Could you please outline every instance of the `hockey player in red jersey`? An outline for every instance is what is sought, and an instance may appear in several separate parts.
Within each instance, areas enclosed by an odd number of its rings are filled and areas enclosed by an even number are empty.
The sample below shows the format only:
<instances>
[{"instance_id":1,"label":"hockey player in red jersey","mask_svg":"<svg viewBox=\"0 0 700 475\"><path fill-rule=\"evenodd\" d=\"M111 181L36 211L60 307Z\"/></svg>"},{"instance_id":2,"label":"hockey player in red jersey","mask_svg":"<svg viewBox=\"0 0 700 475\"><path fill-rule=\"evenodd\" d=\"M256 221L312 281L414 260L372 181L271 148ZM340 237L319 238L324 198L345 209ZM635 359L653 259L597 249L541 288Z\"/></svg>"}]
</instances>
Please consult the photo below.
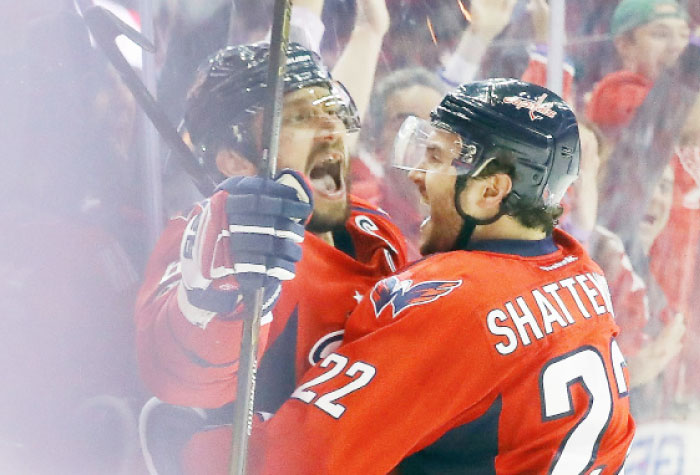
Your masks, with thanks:
<instances>
[{"instance_id":1,"label":"hockey player in red jersey","mask_svg":"<svg viewBox=\"0 0 700 475\"><path fill-rule=\"evenodd\" d=\"M495 79L464 85L444 98L429 122L409 117L396 138L396 164L408 170L432 212L421 228L421 250L428 257L375 285L348 319L343 344L306 374L302 383L276 414L253 432L251 460L257 473L273 474L330 473L494 473L619 474L636 427L629 413L627 368L615 339L618 332L604 275L576 240L554 227L561 210L559 201L578 173L579 140L575 116L566 103L548 89L515 80Z\"/></svg>"},{"instance_id":2,"label":"hockey player in red jersey","mask_svg":"<svg viewBox=\"0 0 700 475\"><path fill-rule=\"evenodd\" d=\"M223 181L215 195L194 207L188 214L172 218L151 258L136 307L139 362L143 379L156 396L167 403L215 410L199 413L207 426L231 424L230 403L234 402L242 320L248 313L239 291L240 284L260 270L260 263L267 261L265 281L266 303L262 320L260 352L264 352L257 378L256 403L258 410L272 412L292 393L301 375L340 343L346 318L357 305L358 298L382 278L406 263L403 237L384 212L348 194L346 136L360 127L353 102L313 53L295 43L289 46L285 76L278 165L306 174L313 196L313 214L304 232L297 220L303 219L305 181L287 171L279 183L255 177L256 165L261 153L262 105L265 99L270 46L260 43L226 48L213 56L200 72L186 105L185 126L204 167L216 181ZM157 422L145 429L158 431ZM300 262L298 243L303 238Z\"/></svg>"}]
</instances>

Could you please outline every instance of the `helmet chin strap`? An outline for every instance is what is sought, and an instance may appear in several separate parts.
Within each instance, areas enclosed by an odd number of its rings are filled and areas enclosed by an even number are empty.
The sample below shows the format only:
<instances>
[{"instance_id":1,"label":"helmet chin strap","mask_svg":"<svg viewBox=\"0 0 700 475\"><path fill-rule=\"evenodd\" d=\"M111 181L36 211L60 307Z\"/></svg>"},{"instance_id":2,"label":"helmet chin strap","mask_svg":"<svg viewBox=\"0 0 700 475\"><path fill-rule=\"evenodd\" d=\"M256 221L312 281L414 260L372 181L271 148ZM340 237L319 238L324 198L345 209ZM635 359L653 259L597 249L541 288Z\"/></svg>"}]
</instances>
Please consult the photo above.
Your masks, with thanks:
<instances>
[{"instance_id":1,"label":"helmet chin strap","mask_svg":"<svg viewBox=\"0 0 700 475\"><path fill-rule=\"evenodd\" d=\"M505 214L504 206L502 201L497 213L492 217L485 219L478 219L466 213L463 209L460 202L459 197L466 187L467 182L469 175L461 175L457 177L455 185L454 205L463 222L456 240L454 247L455 250L465 250L477 225L485 225L492 224Z\"/></svg>"}]
</instances>

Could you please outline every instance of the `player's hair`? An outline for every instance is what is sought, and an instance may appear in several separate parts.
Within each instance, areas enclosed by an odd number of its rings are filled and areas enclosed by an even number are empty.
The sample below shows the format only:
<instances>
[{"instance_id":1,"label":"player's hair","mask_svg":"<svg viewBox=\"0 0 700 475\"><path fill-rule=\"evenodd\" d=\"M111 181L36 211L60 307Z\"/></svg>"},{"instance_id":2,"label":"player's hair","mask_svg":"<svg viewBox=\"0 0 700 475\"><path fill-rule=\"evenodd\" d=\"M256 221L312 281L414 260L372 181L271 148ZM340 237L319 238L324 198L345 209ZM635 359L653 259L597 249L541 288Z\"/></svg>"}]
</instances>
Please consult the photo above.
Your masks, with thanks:
<instances>
[{"instance_id":1,"label":"player's hair","mask_svg":"<svg viewBox=\"0 0 700 475\"><path fill-rule=\"evenodd\" d=\"M547 235L551 234L559 219L563 213L563 207L559 204L546 206L542 204L541 200L526 197L516 200L507 202L505 206L505 214L511 216L516 219L519 223L528 228L543 230ZM514 181L518 178L518 174L516 166L516 157L512 152L504 149L497 149L491 161L485 166L477 176L472 177L472 179L483 179L496 174L507 174Z\"/></svg>"}]
</instances>

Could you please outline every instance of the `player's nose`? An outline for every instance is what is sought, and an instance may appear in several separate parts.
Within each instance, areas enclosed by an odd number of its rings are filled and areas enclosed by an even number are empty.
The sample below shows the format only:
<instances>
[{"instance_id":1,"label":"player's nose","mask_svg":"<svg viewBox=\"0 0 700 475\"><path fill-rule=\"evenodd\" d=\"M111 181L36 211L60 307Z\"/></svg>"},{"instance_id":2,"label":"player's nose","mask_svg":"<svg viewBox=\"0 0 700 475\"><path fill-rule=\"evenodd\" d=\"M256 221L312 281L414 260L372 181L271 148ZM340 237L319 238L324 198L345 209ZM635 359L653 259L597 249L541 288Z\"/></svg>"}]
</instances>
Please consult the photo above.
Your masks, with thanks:
<instances>
[{"instance_id":1,"label":"player's nose","mask_svg":"<svg viewBox=\"0 0 700 475\"><path fill-rule=\"evenodd\" d=\"M411 169L408 174L409 179L419 188L419 190L423 189L425 184L425 179L426 171L419 169Z\"/></svg>"},{"instance_id":2,"label":"player's nose","mask_svg":"<svg viewBox=\"0 0 700 475\"><path fill-rule=\"evenodd\" d=\"M333 142L341 139L344 134L345 130L343 122L334 114L325 114L318 119L316 135L316 140L323 142Z\"/></svg>"}]
</instances>

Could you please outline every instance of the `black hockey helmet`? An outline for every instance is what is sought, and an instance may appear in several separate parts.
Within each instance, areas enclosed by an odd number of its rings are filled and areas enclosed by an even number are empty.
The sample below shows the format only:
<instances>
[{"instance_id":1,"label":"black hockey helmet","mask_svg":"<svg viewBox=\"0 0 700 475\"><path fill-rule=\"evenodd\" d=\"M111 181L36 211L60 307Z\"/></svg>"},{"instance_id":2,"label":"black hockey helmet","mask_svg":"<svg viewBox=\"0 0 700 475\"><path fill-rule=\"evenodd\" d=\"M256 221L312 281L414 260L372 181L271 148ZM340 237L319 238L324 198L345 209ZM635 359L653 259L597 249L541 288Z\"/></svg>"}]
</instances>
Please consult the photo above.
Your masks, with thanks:
<instances>
[{"instance_id":1,"label":"black hockey helmet","mask_svg":"<svg viewBox=\"0 0 700 475\"><path fill-rule=\"evenodd\" d=\"M457 90L447 94L431 115L431 125L457 133L462 139L462 152L455 164L466 176L475 176L497 153L511 152L515 159L515 178L512 191L504 203L505 207L519 200L527 200L535 205L548 206L557 205L568 188L578 176L580 151L579 136L576 117L568 104L550 90L537 85L513 79L490 79L461 85Z\"/></svg>"},{"instance_id":2,"label":"black hockey helmet","mask_svg":"<svg viewBox=\"0 0 700 475\"><path fill-rule=\"evenodd\" d=\"M260 42L227 47L214 54L199 68L196 80L187 98L183 125L189 136L201 165L210 171L214 165L205 159L207 152L223 144L235 144L248 158L253 159L260 152L249 132L247 125L252 115L262 109L268 93L269 43ZM330 90L329 96L319 100L338 107L338 114L349 131L359 130L359 117L353 101L340 83L334 81L318 55L295 42L288 45L284 81L284 93L312 86L323 86Z\"/></svg>"}]
</instances>

